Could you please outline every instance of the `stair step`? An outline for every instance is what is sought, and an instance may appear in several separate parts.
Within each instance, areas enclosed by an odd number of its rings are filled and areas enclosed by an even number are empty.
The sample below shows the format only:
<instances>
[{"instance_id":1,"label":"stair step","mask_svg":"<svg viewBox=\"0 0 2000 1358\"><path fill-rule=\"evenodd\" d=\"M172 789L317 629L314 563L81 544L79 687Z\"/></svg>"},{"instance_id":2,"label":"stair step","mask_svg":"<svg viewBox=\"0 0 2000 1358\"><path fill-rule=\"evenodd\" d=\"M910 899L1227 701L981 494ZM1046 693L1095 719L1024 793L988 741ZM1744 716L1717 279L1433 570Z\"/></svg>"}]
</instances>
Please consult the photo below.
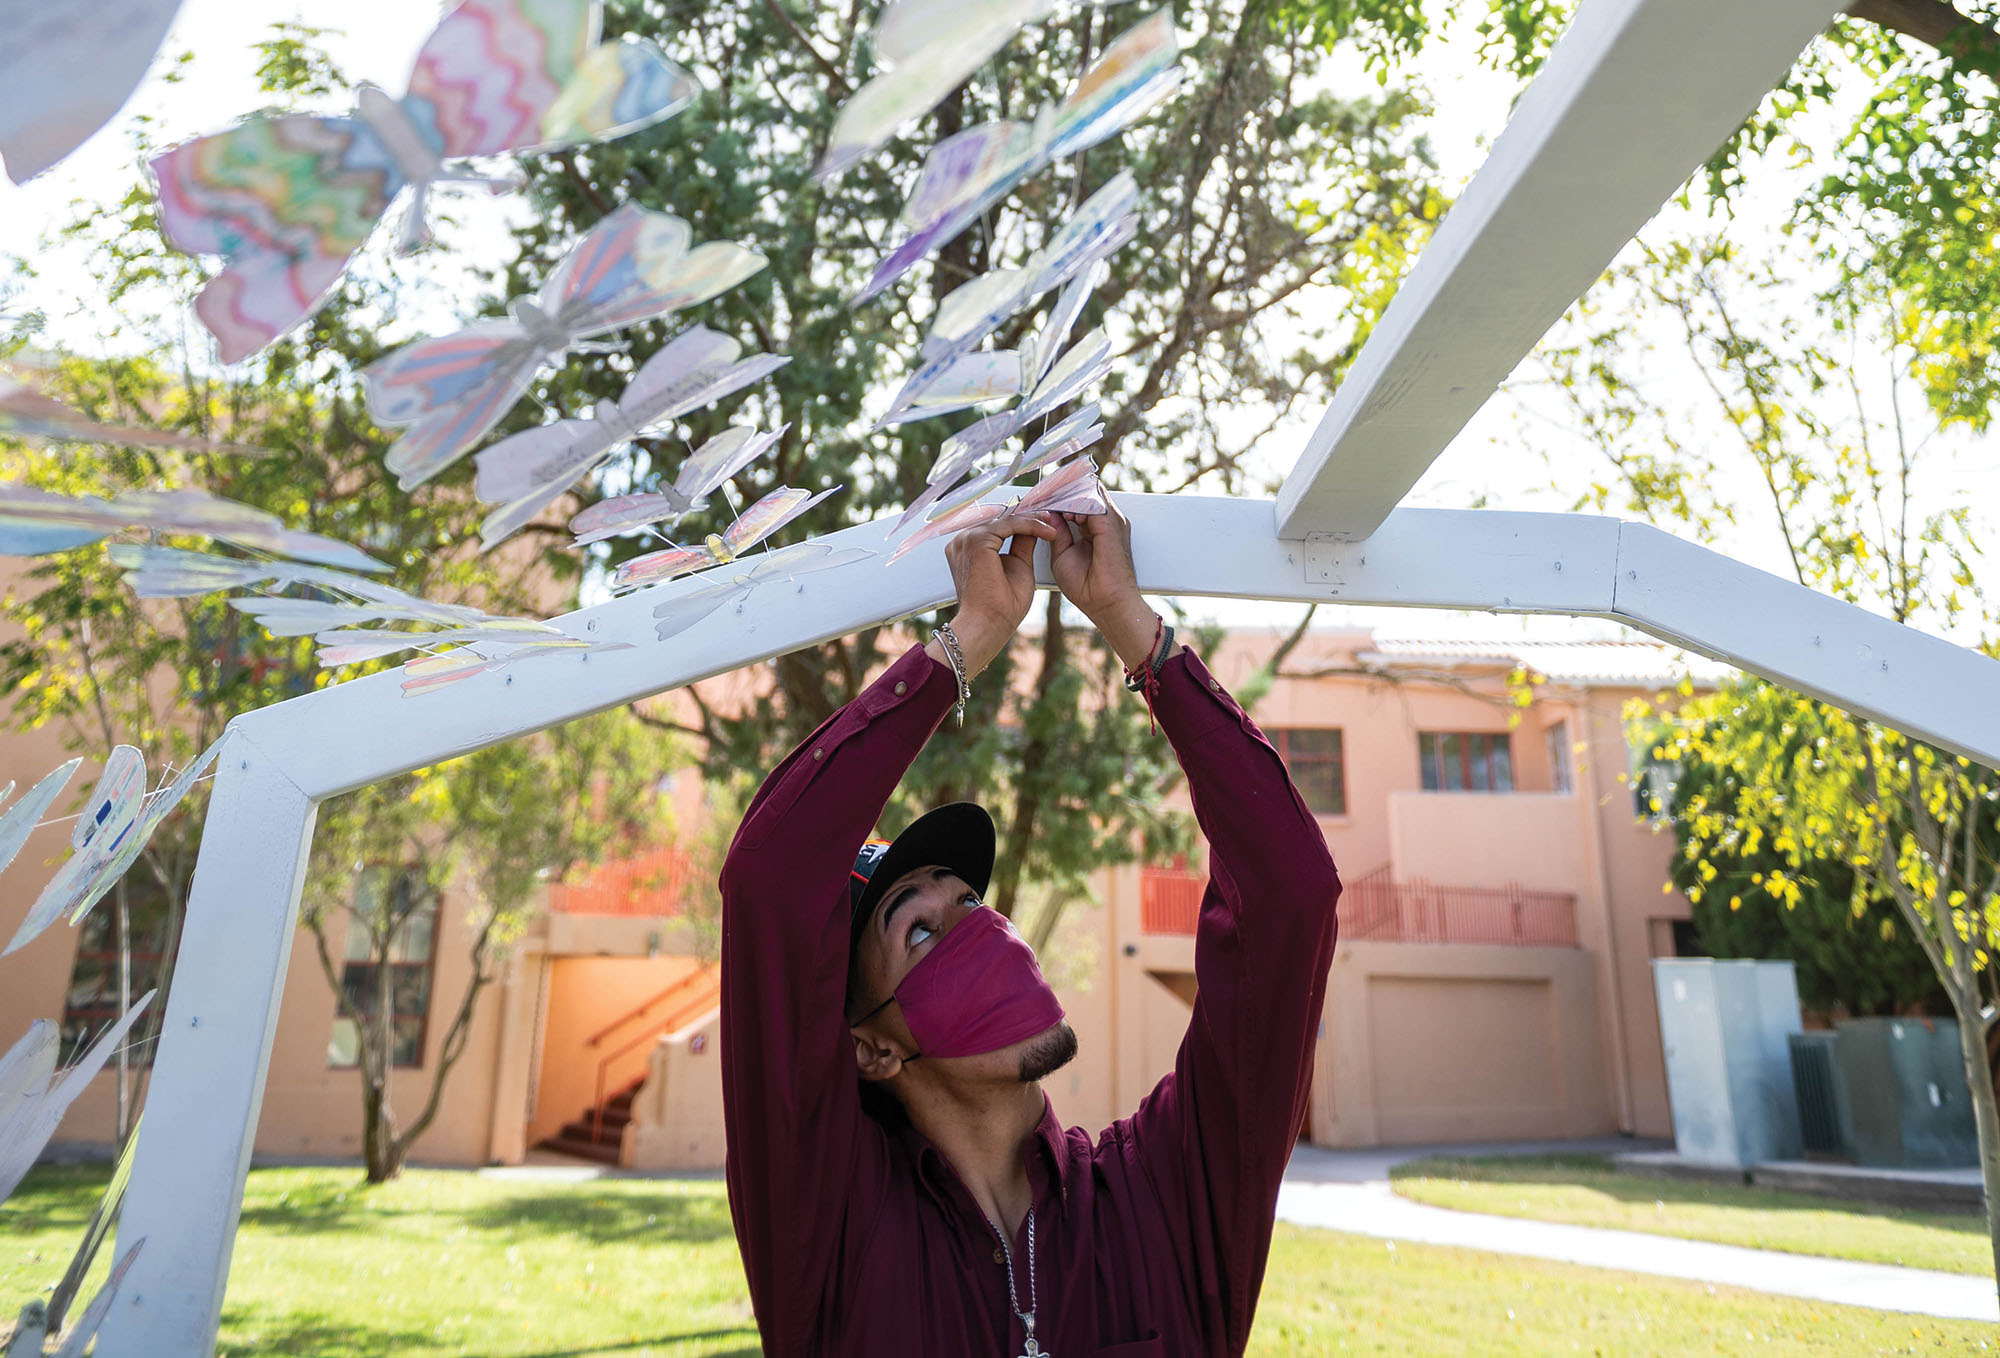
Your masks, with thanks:
<instances>
[{"instance_id":1,"label":"stair step","mask_svg":"<svg viewBox=\"0 0 2000 1358\"><path fill-rule=\"evenodd\" d=\"M619 1162L619 1148L586 1139L578 1139L565 1134L543 1140L538 1144L540 1148L616 1166Z\"/></svg>"},{"instance_id":2,"label":"stair step","mask_svg":"<svg viewBox=\"0 0 2000 1358\"><path fill-rule=\"evenodd\" d=\"M558 1135L575 1140L588 1141L615 1147L622 1143L623 1126L615 1126L608 1122L595 1127L589 1118L565 1123Z\"/></svg>"}]
</instances>

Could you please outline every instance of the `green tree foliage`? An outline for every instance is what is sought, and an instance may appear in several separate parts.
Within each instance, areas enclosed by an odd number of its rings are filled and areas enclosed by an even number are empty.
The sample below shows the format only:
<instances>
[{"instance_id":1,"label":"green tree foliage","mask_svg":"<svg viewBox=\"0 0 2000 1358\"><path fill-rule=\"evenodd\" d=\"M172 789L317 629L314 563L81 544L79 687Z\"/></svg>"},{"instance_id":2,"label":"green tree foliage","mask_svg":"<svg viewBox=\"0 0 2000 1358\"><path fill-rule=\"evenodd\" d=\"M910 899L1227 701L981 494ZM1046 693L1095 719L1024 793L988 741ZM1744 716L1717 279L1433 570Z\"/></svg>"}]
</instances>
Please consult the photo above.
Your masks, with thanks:
<instances>
[{"instance_id":1,"label":"green tree foliage","mask_svg":"<svg viewBox=\"0 0 2000 1358\"><path fill-rule=\"evenodd\" d=\"M1671 881L1690 901L1699 941L1710 955L1726 958L1791 959L1795 964L1801 999L1809 1009L1859 1016L1950 1013L1949 1001L1920 943L1898 916L1892 897L1870 892L1844 857L1826 856L1795 862L1744 809L1730 772L1700 761L1680 768L1668 809L1676 826L1694 824L1696 815L1713 815L1734 832L1705 839L1697 856L1677 855L1671 867ZM1769 711L1756 695L1729 690L1697 700L1682 716L1706 724L1727 722L1742 736L1751 718ZM1766 742L1784 739L1781 728L1760 732Z\"/></svg>"},{"instance_id":2,"label":"green tree foliage","mask_svg":"<svg viewBox=\"0 0 2000 1358\"><path fill-rule=\"evenodd\" d=\"M1764 532L1798 581L1904 622L1991 637L1995 621L1975 581L1978 558L1968 506L1948 489L1950 446L1938 435L1958 417L1912 395L1929 391L1940 342L1916 299L1872 274L1835 272L1806 314L1777 300L1799 295L1776 266L1749 262L1721 235L1650 244L1583 313L1582 339L1544 352L1555 389L1610 473L1579 493L1580 502L1636 512L1739 553ZM1696 896L1729 889L1726 877L1750 865L1757 898L1788 911L1785 930L1808 933L1817 949L1839 951L1851 936L1832 901L1844 866L1850 916L1865 917L1875 902L1893 902L1897 923L1922 950L1958 1021L1979 1135L2000 1278L2000 1132L1981 1012L1995 992L1988 952L2000 865L1992 826L2000 776L1905 736L1766 684L1752 683L1688 704L1670 716L1657 753L1695 779L1676 819L1681 875ZM1699 400L1671 387L1670 366L1696 379ZM1672 336L1661 352L1646 345L1648 323ZM1637 303L1613 314L1618 297Z\"/></svg>"},{"instance_id":3,"label":"green tree foliage","mask_svg":"<svg viewBox=\"0 0 2000 1358\"><path fill-rule=\"evenodd\" d=\"M507 281L510 292L531 287L580 231L626 200L687 218L698 237L756 244L772 261L765 272L707 309L701 320L795 360L737 407L688 421L683 442L653 446L606 472L591 496L647 485L728 420L789 429L772 458L742 479L746 498L783 484L845 487L810 526L817 531L870 519L910 501L956 420L921 421L881 435L864 432L910 366L936 300L972 275L1025 258L1085 196L1128 167L1143 187L1145 224L1081 324L1109 326L1121 360L1103 389L1108 438L1093 451L1117 488L1241 490L1259 485L1246 453L1295 407L1324 397L1444 204L1419 131L1422 103L1399 90L1347 100L1325 91L1322 48L1268 0L1205 0L1176 8L1189 82L1175 102L1130 132L1034 179L891 294L859 309L846 302L895 238L893 224L923 151L937 138L990 117L1023 117L1065 95L1087 63L1136 15L1088 6L1029 30L906 140L828 184L809 174L841 99L871 75L874 5L810 11L764 0L613 0L607 26L655 35L703 78L707 93L679 118L632 137L555 158L535 186L538 211ZM1117 661L1051 599L1039 626L980 681L964 732L932 743L887 820L892 832L924 805L959 796L992 804L1008 847L993 903L1011 914L1026 882L1057 886L1053 901L1080 895L1093 868L1181 848L1187 829L1158 804L1175 767L1119 684ZM774 662L767 701L742 711L699 713L708 776L768 768L920 631L877 627ZM549 408L572 414L617 391L666 334L659 326L637 334L626 357L570 364L538 393ZM998 336L1010 346L1039 318L1031 314ZM643 549L627 539L598 563Z\"/></svg>"}]
</instances>

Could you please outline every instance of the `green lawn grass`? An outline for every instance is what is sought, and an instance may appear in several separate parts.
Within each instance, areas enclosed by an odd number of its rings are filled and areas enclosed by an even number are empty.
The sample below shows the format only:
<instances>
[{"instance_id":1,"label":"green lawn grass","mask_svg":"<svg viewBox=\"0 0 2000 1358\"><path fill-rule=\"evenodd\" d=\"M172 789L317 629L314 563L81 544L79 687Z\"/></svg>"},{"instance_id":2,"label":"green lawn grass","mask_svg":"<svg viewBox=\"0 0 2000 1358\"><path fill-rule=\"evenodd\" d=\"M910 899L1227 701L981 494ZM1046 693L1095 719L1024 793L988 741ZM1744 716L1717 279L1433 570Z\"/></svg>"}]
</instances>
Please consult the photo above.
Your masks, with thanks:
<instances>
[{"instance_id":1,"label":"green lawn grass","mask_svg":"<svg viewBox=\"0 0 2000 1358\"><path fill-rule=\"evenodd\" d=\"M1424 1159L1397 1166L1390 1172L1395 1191L1407 1198L1440 1207L1512 1217L1636 1231L1765 1249L1989 1276L1995 1267L1983 1217L1976 1214L1928 1212L1835 1201L1824 1197L1745 1186L1648 1177L1620 1172L1602 1157L1573 1155Z\"/></svg>"},{"instance_id":2,"label":"green lawn grass","mask_svg":"<svg viewBox=\"0 0 2000 1358\"><path fill-rule=\"evenodd\" d=\"M351 1170L271 1170L252 1173L224 1313L220 1354L343 1358L588 1358L749 1355L759 1352L719 1182L601 1181L578 1185L531 1184L445 1172L411 1171L394 1184L365 1189ZM1250 1354L1818 1354L1978 1352L1996 1344L1994 1328L1762 1297L1757 1294L1453 1249L1403 1245L1279 1224ZM0 1305L7 1317L59 1274L105 1175L99 1168L37 1170L0 1211Z\"/></svg>"}]
</instances>

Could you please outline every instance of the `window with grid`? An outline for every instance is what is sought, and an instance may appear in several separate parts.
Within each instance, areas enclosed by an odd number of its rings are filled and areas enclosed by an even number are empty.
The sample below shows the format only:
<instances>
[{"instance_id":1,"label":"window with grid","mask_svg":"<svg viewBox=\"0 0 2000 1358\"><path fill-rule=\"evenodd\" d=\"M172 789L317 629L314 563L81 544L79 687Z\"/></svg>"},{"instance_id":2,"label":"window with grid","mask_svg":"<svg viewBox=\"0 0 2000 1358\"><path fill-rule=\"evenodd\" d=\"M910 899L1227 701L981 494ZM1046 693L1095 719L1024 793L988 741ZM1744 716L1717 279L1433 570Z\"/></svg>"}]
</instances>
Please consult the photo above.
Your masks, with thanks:
<instances>
[{"instance_id":1,"label":"window with grid","mask_svg":"<svg viewBox=\"0 0 2000 1358\"><path fill-rule=\"evenodd\" d=\"M382 979L371 957L371 938L363 920L403 919L388 948L388 993L392 1032L392 1064L396 1067L420 1067L422 1062L433 974L438 897L420 868L391 869L375 867L364 870L357 879L353 918L349 926L341 987L356 1010L370 1020L376 1017ZM337 1013L329 1036L328 1061L334 1067L357 1066L361 1031L353 1019Z\"/></svg>"},{"instance_id":2,"label":"window with grid","mask_svg":"<svg viewBox=\"0 0 2000 1358\"><path fill-rule=\"evenodd\" d=\"M1310 810L1321 816L1346 815L1342 731L1337 728L1281 728L1269 732L1290 775Z\"/></svg>"},{"instance_id":3,"label":"window with grid","mask_svg":"<svg viewBox=\"0 0 2000 1358\"><path fill-rule=\"evenodd\" d=\"M81 1058L93 1041L122 1016L120 975L121 965L119 888L114 888L85 917L78 929L78 943L64 1005L59 1062L65 1066ZM132 945L129 993L133 1001L158 986L166 950L170 914L165 893L149 870L141 866L128 874L122 886ZM131 1062L141 1066L151 1064L151 1044L131 1048Z\"/></svg>"},{"instance_id":4,"label":"window with grid","mask_svg":"<svg viewBox=\"0 0 2000 1358\"><path fill-rule=\"evenodd\" d=\"M1454 792L1512 792L1514 787L1509 736L1505 733L1419 732L1421 783L1424 790Z\"/></svg>"}]
</instances>

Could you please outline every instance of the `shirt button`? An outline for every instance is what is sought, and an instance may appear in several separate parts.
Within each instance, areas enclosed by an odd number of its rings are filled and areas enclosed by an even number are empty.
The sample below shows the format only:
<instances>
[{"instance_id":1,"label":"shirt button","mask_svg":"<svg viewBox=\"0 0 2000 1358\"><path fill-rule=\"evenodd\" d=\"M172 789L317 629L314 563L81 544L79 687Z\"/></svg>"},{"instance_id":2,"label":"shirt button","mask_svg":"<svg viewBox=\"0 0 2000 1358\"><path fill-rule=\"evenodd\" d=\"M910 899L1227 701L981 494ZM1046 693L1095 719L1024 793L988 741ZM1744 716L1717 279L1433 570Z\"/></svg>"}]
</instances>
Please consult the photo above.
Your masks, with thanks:
<instances>
[{"instance_id":1,"label":"shirt button","mask_svg":"<svg viewBox=\"0 0 2000 1358\"><path fill-rule=\"evenodd\" d=\"M905 694L907 690L907 683L899 680L894 687L894 693L899 696Z\"/></svg>"},{"instance_id":2,"label":"shirt button","mask_svg":"<svg viewBox=\"0 0 2000 1358\"><path fill-rule=\"evenodd\" d=\"M1213 691L1219 691L1222 689L1218 679L1210 678L1209 685Z\"/></svg>"},{"instance_id":3,"label":"shirt button","mask_svg":"<svg viewBox=\"0 0 2000 1358\"><path fill-rule=\"evenodd\" d=\"M823 747L817 748L813 751L812 758L816 761L823 760L825 752Z\"/></svg>"},{"instance_id":4,"label":"shirt button","mask_svg":"<svg viewBox=\"0 0 2000 1358\"><path fill-rule=\"evenodd\" d=\"M992 1252L992 1259L995 1264L1003 1264L1004 1262L1002 1251L996 1248Z\"/></svg>"}]
</instances>

